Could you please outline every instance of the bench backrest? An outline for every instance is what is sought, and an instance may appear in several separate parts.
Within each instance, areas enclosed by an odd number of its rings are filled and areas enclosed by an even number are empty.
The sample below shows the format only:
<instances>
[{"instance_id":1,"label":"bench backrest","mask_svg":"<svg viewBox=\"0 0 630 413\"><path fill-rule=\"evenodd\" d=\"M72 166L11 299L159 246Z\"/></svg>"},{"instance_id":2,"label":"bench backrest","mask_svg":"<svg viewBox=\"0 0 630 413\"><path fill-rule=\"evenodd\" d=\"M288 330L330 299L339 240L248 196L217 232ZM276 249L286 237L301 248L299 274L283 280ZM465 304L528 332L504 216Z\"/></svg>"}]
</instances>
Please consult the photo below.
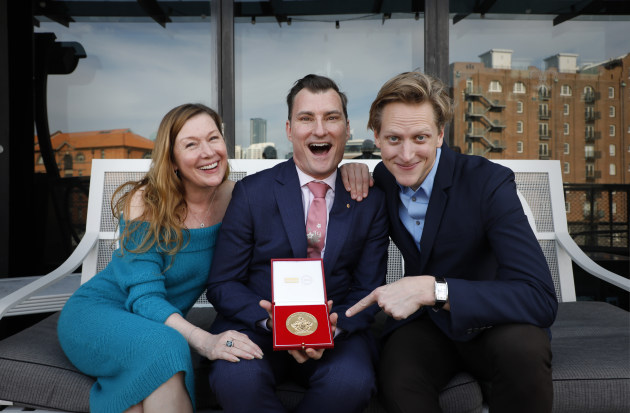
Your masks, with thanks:
<instances>
[{"instance_id":1,"label":"bench backrest","mask_svg":"<svg viewBox=\"0 0 630 413\"><path fill-rule=\"evenodd\" d=\"M568 232L559 160L501 160L497 162L513 170L515 174L518 192L526 214L541 246L551 270L559 301L576 301L571 259L556 241L556 233L561 232ZM150 159L97 159L93 161L87 214L86 231L98 233L98 241L86 258L82 267L82 283L104 268L110 260L112 252L117 246L115 240L117 236L118 223L113 218L110 206L113 193L122 184L128 181L141 179L149 168ZM284 160L230 160L230 179L239 180L248 175L277 164ZM403 276L403 259L395 245L390 241L388 263L387 282L392 282ZM378 160L363 160L372 171ZM200 304L207 305L202 296Z\"/></svg>"}]
</instances>

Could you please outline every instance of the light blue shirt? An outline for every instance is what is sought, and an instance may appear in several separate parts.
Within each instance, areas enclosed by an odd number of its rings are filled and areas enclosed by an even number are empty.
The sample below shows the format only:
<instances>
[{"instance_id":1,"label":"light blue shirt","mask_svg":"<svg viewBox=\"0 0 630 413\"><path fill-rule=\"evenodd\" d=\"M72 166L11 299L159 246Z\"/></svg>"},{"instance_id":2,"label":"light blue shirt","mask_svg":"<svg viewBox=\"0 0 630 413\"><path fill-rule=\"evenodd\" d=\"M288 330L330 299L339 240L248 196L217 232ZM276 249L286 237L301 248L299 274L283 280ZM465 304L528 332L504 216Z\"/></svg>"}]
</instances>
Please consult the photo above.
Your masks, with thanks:
<instances>
[{"instance_id":1,"label":"light blue shirt","mask_svg":"<svg viewBox=\"0 0 630 413\"><path fill-rule=\"evenodd\" d=\"M399 209L399 216L402 223L413 238L418 249L420 252L420 241L424 226L426 213L433 187L434 181L440 158L441 152L441 148L437 148L435 164L417 191L413 191L413 189L409 187L398 185L400 189L399 195L401 202Z\"/></svg>"}]
</instances>

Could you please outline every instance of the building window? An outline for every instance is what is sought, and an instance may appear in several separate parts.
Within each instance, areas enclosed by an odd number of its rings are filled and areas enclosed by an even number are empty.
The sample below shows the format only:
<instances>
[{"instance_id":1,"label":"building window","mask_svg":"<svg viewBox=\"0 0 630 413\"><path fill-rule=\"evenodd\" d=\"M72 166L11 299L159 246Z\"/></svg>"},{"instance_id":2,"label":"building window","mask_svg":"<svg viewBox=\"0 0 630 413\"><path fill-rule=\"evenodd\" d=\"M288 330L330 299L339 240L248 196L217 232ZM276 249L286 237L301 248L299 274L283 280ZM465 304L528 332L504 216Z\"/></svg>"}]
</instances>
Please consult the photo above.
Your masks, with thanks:
<instances>
[{"instance_id":1,"label":"building window","mask_svg":"<svg viewBox=\"0 0 630 413\"><path fill-rule=\"evenodd\" d=\"M615 125L609 125L609 136L615 136Z\"/></svg>"},{"instance_id":2,"label":"building window","mask_svg":"<svg viewBox=\"0 0 630 413\"><path fill-rule=\"evenodd\" d=\"M569 85L562 85L560 95L563 96L570 96L572 95L572 91Z\"/></svg>"},{"instance_id":3,"label":"building window","mask_svg":"<svg viewBox=\"0 0 630 413\"><path fill-rule=\"evenodd\" d=\"M563 127L564 135L569 135L570 131L570 128L569 123L564 123Z\"/></svg>"},{"instance_id":4,"label":"building window","mask_svg":"<svg viewBox=\"0 0 630 413\"><path fill-rule=\"evenodd\" d=\"M544 157L548 157L549 155L549 148L547 143L539 143L539 156Z\"/></svg>"},{"instance_id":5,"label":"building window","mask_svg":"<svg viewBox=\"0 0 630 413\"><path fill-rule=\"evenodd\" d=\"M101 150L101 158L104 159L105 159L105 150Z\"/></svg>"},{"instance_id":6,"label":"building window","mask_svg":"<svg viewBox=\"0 0 630 413\"><path fill-rule=\"evenodd\" d=\"M570 144L568 143L564 143L564 154L566 155L570 154Z\"/></svg>"},{"instance_id":7,"label":"building window","mask_svg":"<svg viewBox=\"0 0 630 413\"><path fill-rule=\"evenodd\" d=\"M466 90L469 94L470 93L474 91L474 84L473 79L470 79L470 78L466 80Z\"/></svg>"},{"instance_id":8,"label":"building window","mask_svg":"<svg viewBox=\"0 0 630 413\"><path fill-rule=\"evenodd\" d=\"M568 162L564 162L564 174L570 174L570 163Z\"/></svg>"},{"instance_id":9,"label":"building window","mask_svg":"<svg viewBox=\"0 0 630 413\"><path fill-rule=\"evenodd\" d=\"M502 92L502 87L499 81L495 80L494 80L490 82L489 88L489 92Z\"/></svg>"},{"instance_id":10,"label":"building window","mask_svg":"<svg viewBox=\"0 0 630 413\"><path fill-rule=\"evenodd\" d=\"M43 159L44 158L40 155L38 155L37 162L37 164L41 165L44 164ZM630 146L629 148L629 153L630 151Z\"/></svg>"},{"instance_id":11,"label":"building window","mask_svg":"<svg viewBox=\"0 0 630 413\"><path fill-rule=\"evenodd\" d=\"M565 202L565 207L566 213L570 213L571 212L570 209L570 204L571 206L570 202Z\"/></svg>"},{"instance_id":12,"label":"building window","mask_svg":"<svg viewBox=\"0 0 630 413\"><path fill-rule=\"evenodd\" d=\"M541 85L539 89L539 97L542 99L549 99L550 95L548 87L544 85Z\"/></svg>"},{"instance_id":13,"label":"building window","mask_svg":"<svg viewBox=\"0 0 630 413\"><path fill-rule=\"evenodd\" d=\"M608 97L612 99L615 95L615 91L614 87L609 87L608 90Z\"/></svg>"},{"instance_id":14,"label":"building window","mask_svg":"<svg viewBox=\"0 0 630 413\"><path fill-rule=\"evenodd\" d=\"M609 117L615 117L615 106L610 106L609 109Z\"/></svg>"},{"instance_id":15,"label":"building window","mask_svg":"<svg viewBox=\"0 0 630 413\"><path fill-rule=\"evenodd\" d=\"M521 94L526 93L526 91L525 86L523 82L517 82L514 84L513 93L516 93Z\"/></svg>"},{"instance_id":16,"label":"building window","mask_svg":"<svg viewBox=\"0 0 630 413\"><path fill-rule=\"evenodd\" d=\"M517 141L517 153L523 153L523 141Z\"/></svg>"},{"instance_id":17,"label":"building window","mask_svg":"<svg viewBox=\"0 0 630 413\"><path fill-rule=\"evenodd\" d=\"M569 115L570 113L570 105L568 104L564 104L563 109L564 107L563 114L565 115Z\"/></svg>"},{"instance_id":18,"label":"building window","mask_svg":"<svg viewBox=\"0 0 630 413\"><path fill-rule=\"evenodd\" d=\"M85 155L81 152L77 154L75 158L77 162L84 162L85 160Z\"/></svg>"},{"instance_id":19,"label":"building window","mask_svg":"<svg viewBox=\"0 0 630 413\"><path fill-rule=\"evenodd\" d=\"M617 203L613 201L611 205L611 211L614 216L617 212Z\"/></svg>"},{"instance_id":20,"label":"building window","mask_svg":"<svg viewBox=\"0 0 630 413\"><path fill-rule=\"evenodd\" d=\"M609 163L609 175L613 176L616 175L616 165L611 163L610 165Z\"/></svg>"},{"instance_id":21,"label":"building window","mask_svg":"<svg viewBox=\"0 0 630 413\"><path fill-rule=\"evenodd\" d=\"M594 127L590 125L587 125L585 128L585 135L587 139L592 139L594 136Z\"/></svg>"},{"instance_id":22,"label":"building window","mask_svg":"<svg viewBox=\"0 0 630 413\"><path fill-rule=\"evenodd\" d=\"M549 131L548 124L546 123L539 123L539 136L542 137L549 137Z\"/></svg>"},{"instance_id":23,"label":"building window","mask_svg":"<svg viewBox=\"0 0 630 413\"><path fill-rule=\"evenodd\" d=\"M616 156L616 145L612 144L610 144L609 147L609 155L612 157Z\"/></svg>"},{"instance_id":24,"label":"building window","mask_svg":"<svg viewBox=\"0 0 630 413\"><path fill-rule=\"evenodd\" d=\"M586 164L586 176L587 178L591 178L594 177L594 164ZM586 203L584 207L588 206L589 214L590 212L590 203Z\"/></svg>"},{"instance_id":25,"label":"building window","mask_svg":"<svg viewBox=\"0 0 630 413\"><path fill-rule=\"evenodd\" d=\"M523 122L521 121L517 121L516 126L516 132L519 133L523 133Z\"/></svg>"},{"instance_id":26,"label":"building window","mask_svg":"<svg viewBox=\"0 0 630 413\"><path fill-rule=\"evenodd\" d=\"M523 113L523 102L521 101L517 101L516 104L516 112L519 113Z\"/></svg>"},{"instance_id":27,"label":"building window","mask_svg":"<svg viewBox=\"0 0 630 413\"><path fill-rule=\"evenodd\" d=\"M585 148L585 158L593 158L594 156L594 146L592 145L586 145Z\"/></svg>"}]
</instances>

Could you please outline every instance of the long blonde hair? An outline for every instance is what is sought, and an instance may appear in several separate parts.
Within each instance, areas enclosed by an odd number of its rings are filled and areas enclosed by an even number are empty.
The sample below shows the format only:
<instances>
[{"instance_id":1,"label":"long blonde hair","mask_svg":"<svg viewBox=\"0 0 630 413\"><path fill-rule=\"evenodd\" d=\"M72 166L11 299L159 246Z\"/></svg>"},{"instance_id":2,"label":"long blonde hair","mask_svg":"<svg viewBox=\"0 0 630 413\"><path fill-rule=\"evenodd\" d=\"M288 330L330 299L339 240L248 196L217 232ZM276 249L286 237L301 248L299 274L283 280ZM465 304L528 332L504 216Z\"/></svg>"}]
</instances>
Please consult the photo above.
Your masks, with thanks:
<instances>
[{"instance_id":1,"label":"long blonde hair","mask_svg":"<svg viewBox=\"0 0 630 413\"><path fill-rule=\"evenodd\" d=\"M111 209L114 217L129 216L131 201L140 189L144 208L140 216L127 222L121 235L121 248L136 253L146 252L156 244L158 250L172 257L184 247L184 234L187 230L184 225L187 212L184 186L175 171L175 162L173 150L176 137L186 122L195 116L204 113L210 116L218 127L222 129L222 120L216 111L202 104L195 103L177 106L168 112L161 121L157 134L150 169L141 181L130 181L117 188L112 199ZM142 222L147 222L149 227L143 238L137 242L135 247L128 249L128 244L133 234L139 229ZM229 173L229 165L222 180L227 180Z\"/></svg>"}]
</instances>

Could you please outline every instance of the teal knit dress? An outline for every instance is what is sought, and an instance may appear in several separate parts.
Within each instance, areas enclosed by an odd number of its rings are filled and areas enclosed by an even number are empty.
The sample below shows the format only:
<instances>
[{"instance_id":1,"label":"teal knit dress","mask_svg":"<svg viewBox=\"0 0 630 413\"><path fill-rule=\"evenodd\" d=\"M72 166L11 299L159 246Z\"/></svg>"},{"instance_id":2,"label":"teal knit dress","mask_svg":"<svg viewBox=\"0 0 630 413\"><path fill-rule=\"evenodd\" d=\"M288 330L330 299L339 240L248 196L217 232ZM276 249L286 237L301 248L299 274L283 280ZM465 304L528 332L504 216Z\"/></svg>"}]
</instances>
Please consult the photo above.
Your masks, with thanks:
<instances>
[{"instance_id":1,"label":"teal knit dress","mask_svg":"<svg viewBox=\"0 0 630 413\"><path fill-rule=\"evenodd\" d=\"M71 362L84 373L97 378L90 395L90 412L120 412L140 402L179 371L185 372L185 383L194 407L194 380L190 349L186 339L176 330L163 324L172 313L185 315L204 291L220 225L210 227L190 230L184 247L176 256L167 271L171 258L157 251L155 247L146 253L136 254L115 250L109 265L76 291L63 308L58 323L58 337L64 351ZM143 222L140 229L134 233L129 244L130 249L136 245L133 241L141 239L149 225Z\"/></svg>"}]
</instances>

